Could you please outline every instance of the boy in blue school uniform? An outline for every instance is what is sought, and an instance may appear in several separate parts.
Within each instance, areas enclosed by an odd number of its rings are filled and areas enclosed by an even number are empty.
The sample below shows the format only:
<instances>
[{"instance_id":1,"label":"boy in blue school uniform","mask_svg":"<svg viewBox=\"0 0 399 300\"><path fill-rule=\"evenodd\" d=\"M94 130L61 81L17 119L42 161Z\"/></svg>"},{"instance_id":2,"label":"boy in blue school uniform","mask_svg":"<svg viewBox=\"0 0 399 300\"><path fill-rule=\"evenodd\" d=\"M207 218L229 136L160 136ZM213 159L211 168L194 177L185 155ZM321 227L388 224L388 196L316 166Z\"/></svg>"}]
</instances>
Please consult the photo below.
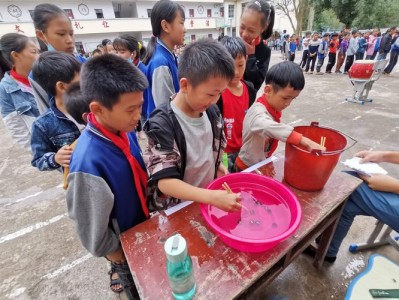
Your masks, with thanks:
<instances>
[{"instance_id":1,"label":"boy in blue school uniform","mask_svg":"<svg viewBox=\"0 0 399 300\"><path fill-rule=\"evenodd\" d=\"M321 67L323 66L324 62L325 59L328 54L328 46L329 34L327 33L325 33L322 39L318 49L318 54L317 52L318 59L316 69L316 75L323 75L323 73L321 71Z\"/></svg>"},{"instance_id":2,"label":"boy in blue school uniform","mask_svg":"<svg viewBox=\"0 0 399 300\"><path fill-rule=\"evenodd\" d=\"M289 49L288 53L289 55L288 60L294 62L295 58L295 53L297 49L296 35L294 33L291 37L289 45Z\"/></svg>"},{"instance_id":3,"label":"boy in blue school uniform","mask_svg":"<svg viewBox=\"0 0 399 300\"><path fill-rule=\"evenodd\" d=\"M44 52L34 64L32 68L32 73L36 79L36 81L45 91L48 95L52 95L50 99L50 108L35 120L32 126L31 143L33 158L31 162L32 166L36 167L41 171L49 171L68 166L72 152L72 150L69 146L79 137L80 131L77 122L68 116L63 100L63 96L70 84L79 81L79 74L81 65L72 55L62 52Z\"/></svg>"},{"instance_id":4,"label":"boy in blue school uniform","mask_svg":"<svg viewBox=\"0 0 399 300\"><path fill-rule=\"evenodd\" d=\"M84 247L95 256L104 257L111 262L111 289L116 292L121 292L117 284L120 283L130 299L138 298L138 294L136 289L119 240L119 233L125 231L143 221L149 217L146 201L145 189L147 184L147 176L140 150L134 131L140 119L143 100L143 92L148 86L148 82L140 70L123 58L110 54L106 54L88 61L83 67L81 77L81 88L84 99L89 102L90 112L87 119L88 123L77 143L71 159L68 187L66 196L69 216L73 219L80 239Z\"/></svg>"}]
</instances>

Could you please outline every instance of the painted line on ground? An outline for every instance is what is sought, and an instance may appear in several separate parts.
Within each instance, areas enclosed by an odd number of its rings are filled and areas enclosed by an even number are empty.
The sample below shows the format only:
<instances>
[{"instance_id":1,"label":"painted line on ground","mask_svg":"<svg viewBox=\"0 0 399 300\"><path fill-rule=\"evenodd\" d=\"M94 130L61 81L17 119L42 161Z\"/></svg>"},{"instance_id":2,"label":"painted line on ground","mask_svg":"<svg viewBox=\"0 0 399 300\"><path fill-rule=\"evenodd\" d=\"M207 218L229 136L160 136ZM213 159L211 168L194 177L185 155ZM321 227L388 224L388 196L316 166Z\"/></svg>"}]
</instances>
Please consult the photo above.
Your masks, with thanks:
<instances>
[{"instance_id":1,"label":"painted line on ground","mask_svg":"<svg viewBox=\"0 0 399 300\"><path fill-rule=\"evenodd\" d=\"M94 256L90 253L70 263L63 266L52 272L41 277L43 279L51 279L67 271L84 262Z\"/></svg>"},{"instance_id":2,"label":"painted line on ground","mask_svg":"<svg viewBox=\"0 0 399 300\"><path fill-rule=\"evenodd\" d=\"M298 119L298 120L293 121L287 124L292 125L298 123L302 121L302 119Z\"/></svg>"},{"instance_id":3,"label":"painted line on ground","mask_svg":"<svg viewBox=\"0 0 399 300\"><path fill-rule=\"evenodd\" d=\"M355 121L361 118L361 116L356 116L356 117L352 119Z\"/></svg>"},{"instance_id":4,"label":"painted line on ground","mask_svg":"<svg viewBox=\"0 0 399 300\"><path fill-rule=\"evenodd\" d=\"M4 243L4 242L12 240L18 237L22 236L35 230L37 230L44 227L56 222L64 218L67 214L65 213L66 214L59 215L52 218L47 221L37 223L33 225L31 225L16 232L7 235L2 237L0 237L0 244Z\"/></svg>"}]
</instances>

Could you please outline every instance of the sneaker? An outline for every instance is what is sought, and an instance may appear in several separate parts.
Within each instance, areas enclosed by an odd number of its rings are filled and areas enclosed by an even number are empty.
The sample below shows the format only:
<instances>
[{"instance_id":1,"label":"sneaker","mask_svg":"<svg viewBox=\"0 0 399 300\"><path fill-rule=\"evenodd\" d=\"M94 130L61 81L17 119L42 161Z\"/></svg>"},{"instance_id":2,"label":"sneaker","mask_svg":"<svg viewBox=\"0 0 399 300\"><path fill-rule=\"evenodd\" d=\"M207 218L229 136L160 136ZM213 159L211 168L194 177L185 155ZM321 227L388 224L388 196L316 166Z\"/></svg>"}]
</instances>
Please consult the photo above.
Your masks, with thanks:
<instances>
[{"instance_id":1,"label":"sneaker","mask_svg":"<svg viewBox=\"0 0 399 300\"><path fill-rule=\"evenodd\" d=\"M313 74L313 71L309 71L311 72L308 72L308 74Z\"/></svg>"},{"instance_id":2,"label":"sneaker","mask_svg":"<svg viewBox=\"0 0 399 300\"><path fill-rule=\"evenodd\" d=\"M334 72L337 74L341 74L343 73L339 70Z\"/></svg>"},{"instance_id":3,"label":"sneaker","mask_svg":"<svg viewBox=\"0 0 399 300\"><path fill-rule=\"evenodd\" d=\"M331 74L333 72L329 71L324 72L327 74Z\"/></svg>"},{"instance_id":4,"label":"sneaker","mask_svg":"<svg viewBox=\"0 0 399 300\"><path fill-rule=\"evenodd\" d=\"M316 75L324 75L324 73L320 72L316 72Z\"/></svg>"},{"instance_id":5,"label":"sneaker","mask_svg":"<svg viewBox=\"0 0 399 300\"><path fill-rule=\"evenodd\" d=\"M345 75L346 75L349 73L347 72L342 73Z\"/></svg>"},{"instance_id":6,"label":"sneaker","mask_svg":"<svg viewBox=\"0 0 399 300\"><path fill-rule=\"evenodd\" d=\"M316 256L316 250L313 246L309 245L302 253L313 258ZM336 261L336 257L325 256L324 261L332 264L333 263Z\"/></svg>"}]
</instances>

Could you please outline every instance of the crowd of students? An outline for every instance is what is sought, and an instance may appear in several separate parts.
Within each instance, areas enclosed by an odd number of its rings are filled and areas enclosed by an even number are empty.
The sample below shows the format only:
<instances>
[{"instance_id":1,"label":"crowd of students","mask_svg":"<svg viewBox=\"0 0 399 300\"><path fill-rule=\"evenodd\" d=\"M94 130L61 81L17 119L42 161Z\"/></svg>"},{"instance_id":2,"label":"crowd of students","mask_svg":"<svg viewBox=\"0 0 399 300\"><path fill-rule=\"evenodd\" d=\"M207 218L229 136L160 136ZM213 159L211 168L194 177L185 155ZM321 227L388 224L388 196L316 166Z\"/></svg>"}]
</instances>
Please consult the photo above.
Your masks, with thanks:
<instances>
[{"instance_id":1,"label":"crowd of students","mask_svg":"<svg viewBox=\"0 0 399 300\"><path fill-rule=\"evenodd\" d=\"M303 38L301 43L303 51L302 57L299 65L304 69L307 74L313 74L316 64L316 75L323 75L321 69L327 56L328 61L325 73L331 74L334 66L336 63L335 73L342 74L341 68L345 61L343 73L347 74L355 60L372 60L376 59L379 60L386 59L390 52L389 62L382 73L388 75L391 73L397 62L399 54L399 46L398 31L396 27L392 27L381 36L380 30L378 28L362 33L357 30L350 32L344 29L341 33L323 34L321 39L318 32L307 32ZM298 48L298 39L295 34L291 35L283 34L280 44L281 46L282 60L295 61L295 54Z\"/></svg>"},{"instance_id":2,"label":"crowd of students","mask_svg":"<svg viewBox=\"0 0 399 300\"><path fill-rule=\"evenodd\" d=\"M282 62L268 69L271 50L262 42L271 36L275 14L273 6L266 0L250 1L246 5L240 20L239 37L224 37L219 41L203 39L186 46L178 61L173 50L184 43L184 11L180 5L169 0L161 0L154 5L151 16L152 37L143 57L143 46L130 34L122 34L113 41L104 40L99 50L87 61L73 53L74 41L71 22L63 10L52 4L40 4L34 9L33 16L37 37L45 51L40 54L34 43L22 34L7 34L1 37L1 54L9 68L0 84L0 106L3 119L14 140L23 147L32 151L32 165L43 171L58 170L64 173L68 213L75 223L78 235L84 247L95 256L105 257L111 263L110 278L112 291L117 292L124 290L132 300L139 297L119 241L119 234L150 217L152 212L163 210L184 200L210 204L226 211L241 210L240 195L222 190L207 190L206 186L216 177L245 169L271 155L276 150L278 140L299 145L309 150L326 148L294 131L293 127L281 123L281 114L301 92L305 85L305 79L301 68L292 62ZM149 142L142 153L136 133L140 120ZM309 54L318 47L319 37L315 35L309 43ZM262 97L256 99L256 92L266 83ZM221 164L224 151L228 156L228 166ZM326 49L328 37L322 37Z\"/></svg>"}]
</instances>

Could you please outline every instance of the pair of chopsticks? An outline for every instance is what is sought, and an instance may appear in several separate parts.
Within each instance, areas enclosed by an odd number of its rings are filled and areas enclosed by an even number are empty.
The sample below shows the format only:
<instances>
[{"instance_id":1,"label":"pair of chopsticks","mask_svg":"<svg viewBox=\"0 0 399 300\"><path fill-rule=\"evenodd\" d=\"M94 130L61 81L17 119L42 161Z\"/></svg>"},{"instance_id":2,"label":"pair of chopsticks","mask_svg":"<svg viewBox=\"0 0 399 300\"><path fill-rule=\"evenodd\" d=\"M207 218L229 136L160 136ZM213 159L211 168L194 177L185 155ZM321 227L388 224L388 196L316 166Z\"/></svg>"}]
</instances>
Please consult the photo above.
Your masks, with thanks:
<instances>
[{"instance_id":1,"label":"pair of chopsticks","mask_svg":"<svg viewBox=\"0 0 399 300\"><path fill-rule=\"evenodd\" d=\"M233 193L233 192L229 186L225 181L222 185L223 188L229 193Z\"/></svg>"},{"instance_id":2,"label":"pair of chopsticks","mask_svg":"<svg viewBox=\"0 0 399 300\"><path fill-rule=\"evenodd\" d=\"M321 135L321 140L320 145L324 147L325 147L326 137L322 136Z\"/></svg>"},{"instance_id":3,"label":"pair of chopsticks","mask_svg":"<svg viewBox=\"0 0 399 300\"><path fill-rule=\"evenodd\" d=\"M222 185L223 188L229 193L233 193L233 192L229 186L225 181ZM241 203L240 203L242 207L243 208L247 210L248 212L248 208L247 208Z\"/></svg>"}]
</instances>

